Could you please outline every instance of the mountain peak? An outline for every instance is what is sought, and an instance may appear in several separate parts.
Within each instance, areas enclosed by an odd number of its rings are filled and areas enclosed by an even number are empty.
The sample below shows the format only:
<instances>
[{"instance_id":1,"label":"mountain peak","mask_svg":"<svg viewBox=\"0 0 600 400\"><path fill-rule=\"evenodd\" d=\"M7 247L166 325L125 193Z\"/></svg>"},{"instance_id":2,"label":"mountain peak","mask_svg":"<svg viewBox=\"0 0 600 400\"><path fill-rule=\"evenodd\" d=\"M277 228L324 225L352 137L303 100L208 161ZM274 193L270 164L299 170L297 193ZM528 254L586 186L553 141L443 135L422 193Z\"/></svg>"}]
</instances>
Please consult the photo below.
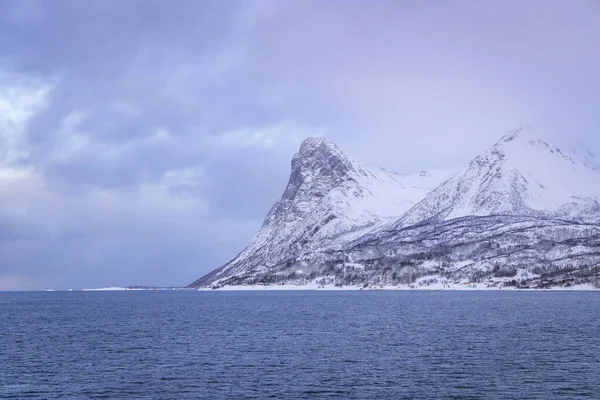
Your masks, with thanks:
<instances>
[{"instance_id":1,"label":"mountain peak","mask_svg":"<svg viewBox=\"0 0 600 400\"><path fill-rule=\"evenodd\" d=\"M490 150L492 153L511 154L528 152L530 148L542 149L545 151L552 153L556 153L571 161L572 159L557 147L555 143L546 136L538 134L537 132L527 125L524 125L519 128L509 132L498 141Z\"/></svg>"},{"instance_id":2,"label":"mountain peak","mask_svg":"<svg viewBox=\"0 0 600 400\"><path fill-rule=\"evenodd\" d=\"M575 140L571 137L567 136L560 137L556 136L550 137L538 134L535 130L525 125L510 132L501 138L486 154L492 153L496 155L504 156L508 155L522 157L526 162L528 158L533 157L533 152L551 154L559 156L572 164L580 164L589 169L600 171L600 167L594 154L586 145Z\"/></svg>"},{"instance_id":3,"label":"mountain peak","mask_svg":"<svg viewBox=\"0 0 600 400\"><path fill-rule=\"evenodd\" d=\"M299 150L292 159L292 176L300 177L301 182L306 177L310 175L315 176L323 175L328 177L335 176L344 175L349 171L354 169L353 163L343 151L338 148L335 144L323 137L311 137L304 140L301 145Z\"/></svg>"},{"instance_id":4,"label":"mountain peak","mask_svg":"<svg viewBox=\"0 0 600 400\"><path fill-rule=\"evenodd\" d=\"M521 148L539 145L541 145L548 148L557 149L556 145L551 144L549 140L544 136L539 134L528 125L523 125L520 127L510 131L499 140L493 148L497 149L502 148Z\"/></svg>"},{"instance_id":5,"label":"mountain peak","mask_svg":"<svg viewBox=\"0 0 600 400\"><path fill-rule=\"evenodd\" d=\"M523 126L510 132L501 138L492 148L482 155L478 157L479 162L483 159L487 160L500 158L505 163L507 158L522 165L531 163L535 160L539 161L541 157L552 157L557 156L573 164L577 164L577 157L573 152L563 151L545 136L539 135L529 126Z\"/></svg>"},{"instance_id":6,"label":"mountain peak","mask_svg":"<svg viewBox=\"0 0 600 400\"><path fill-rule=\"evenodd\" d=\"M323 136L316 136L314 137L309 137L304 140L301 144L301 149L306 148L310 148L317 147L323 144L336 146L325 137Z\"/></svg>"},{"instance_id":7,"label":"mountain peak","mask_svg":"<svg viewBox=\"0 0 600 400\"><path fill-rule=\"evenodd\" d=\"M336 145L324 137L309 137L301 143L298 153L295 155L294 160L298 159L315 158L325 158L325 159L333 157L345 159L347 158L344 152L339 149Z\"/></svg>"}]
</instances>

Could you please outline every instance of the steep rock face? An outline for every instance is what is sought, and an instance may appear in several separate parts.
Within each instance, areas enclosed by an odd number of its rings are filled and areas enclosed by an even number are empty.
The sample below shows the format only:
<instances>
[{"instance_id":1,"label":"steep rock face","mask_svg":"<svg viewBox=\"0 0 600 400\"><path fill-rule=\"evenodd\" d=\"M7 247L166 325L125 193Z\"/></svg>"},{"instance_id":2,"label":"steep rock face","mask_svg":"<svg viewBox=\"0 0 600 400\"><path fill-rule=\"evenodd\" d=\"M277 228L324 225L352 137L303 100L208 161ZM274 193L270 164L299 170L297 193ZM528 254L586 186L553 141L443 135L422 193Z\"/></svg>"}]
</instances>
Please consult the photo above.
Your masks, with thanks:
<instances>
[{"instance_id":1,"label":"steep rock face","mask_svg":"<svg viewBox=\"0 0 600 400\"><path fill-rule=\"evenodd\" d=\"M261 229L247 247L234 260L210 274L193 283L194 287L205 285L226 276L254 274L270 270L276 266L294 259L303 254L342 248L345 243L362 235L373 226L393 217L397 218L419 201L435 186L451 175L452 171L421 172L401 175L376 167L367 166L352 160L335 145L323 138L309 138L303 142L298 152L293 158L289 182L281 198L270 210Z\"/></svg>"},{"instance_id":2,"label":"steep rock face","mask_svg":"<svg viewBox=\"0 0 600 400\"><path fill-rule=\"evenodd\" d=\"M567 153L545 140L537 138L529 128L521 128L506 135L493 147L473 160L463 169L446 182L430 193L426 198L407 213L400 221L401 226L408 226L426 220L443 221L466 216L505 215L520 216L542 216L591 221L600 221L600 168L589 159L583 159L576 155Z\"/></svg>"}]
</instances>

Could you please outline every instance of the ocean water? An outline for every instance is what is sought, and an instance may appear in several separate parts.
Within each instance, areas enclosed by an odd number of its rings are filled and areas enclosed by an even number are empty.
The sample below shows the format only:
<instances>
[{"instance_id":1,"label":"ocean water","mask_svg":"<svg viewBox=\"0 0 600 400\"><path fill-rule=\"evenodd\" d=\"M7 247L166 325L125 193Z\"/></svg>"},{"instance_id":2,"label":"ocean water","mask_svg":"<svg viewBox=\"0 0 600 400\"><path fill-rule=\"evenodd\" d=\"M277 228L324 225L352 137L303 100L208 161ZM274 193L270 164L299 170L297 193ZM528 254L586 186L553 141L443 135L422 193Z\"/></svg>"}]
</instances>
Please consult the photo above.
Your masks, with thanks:
<instances>
[{"instance_id":1,"label":"ocean water","mask_svg":"<svg viewBox=\"0 0 600 400\"><path fill-rule=\"evenodd\" d=\"M70 292L0 293L0 398L5 399L333 399L600 399L600 292L288 292L185 292Z\"/></svg>"}]
</instances>

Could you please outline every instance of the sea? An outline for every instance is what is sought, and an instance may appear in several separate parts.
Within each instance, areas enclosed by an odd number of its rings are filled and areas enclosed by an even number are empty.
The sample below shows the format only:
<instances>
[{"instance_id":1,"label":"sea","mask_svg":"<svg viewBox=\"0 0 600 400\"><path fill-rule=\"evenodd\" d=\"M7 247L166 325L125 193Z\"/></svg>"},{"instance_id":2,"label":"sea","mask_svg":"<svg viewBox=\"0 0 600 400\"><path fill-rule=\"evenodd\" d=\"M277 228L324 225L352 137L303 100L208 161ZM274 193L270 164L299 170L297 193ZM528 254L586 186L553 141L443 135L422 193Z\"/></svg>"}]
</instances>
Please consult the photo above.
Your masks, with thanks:
<instances>
[{"instance_id":1,"label":"sea","mask_svg":"<svg viewBox=\"0 0 600 400\"><path fill-rule=\"evenodd\" d=\"M239 292L154 291L125 291L117 292L0 292L0 399L572 399L600 399L600 292L438 291L268 291Z\"/></svg>"}]
</instances>

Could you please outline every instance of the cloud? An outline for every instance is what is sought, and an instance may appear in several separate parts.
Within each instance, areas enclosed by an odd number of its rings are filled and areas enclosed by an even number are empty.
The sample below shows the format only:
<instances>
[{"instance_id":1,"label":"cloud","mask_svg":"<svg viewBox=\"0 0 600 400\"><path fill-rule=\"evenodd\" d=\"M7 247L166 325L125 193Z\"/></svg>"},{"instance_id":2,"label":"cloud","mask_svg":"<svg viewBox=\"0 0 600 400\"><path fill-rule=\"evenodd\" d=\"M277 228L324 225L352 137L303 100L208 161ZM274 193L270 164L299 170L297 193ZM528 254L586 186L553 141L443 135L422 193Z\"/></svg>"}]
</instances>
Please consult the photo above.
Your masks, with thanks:
<instances>
[{"instance_id":1,"label":"cloud","mask_svg":"<svg viewBox=\"0 0 600 400\"><path fill-rule=\"evenodd\" d=\"M254 127L246 127L220 133L207 139L207 145L226 148L265 147L284 146L289 147L290 145L295 148L299 146L303 139L310 136L323 136L326 132L324 128L303 126L296 124L291 121L284 121L264 126Z\"/></svg>"},{"instance_id":2,"label":"cloud","mask_svg":"<svg viewBox=\"0 0 600 400\"><path fill-rule=\"evenodd\" d=\"M51 89L51 85L33 81L29 81L15 74L3 73L0 69L0 165L12 165L23 161L28 157L26 124L28 120L46 104L47 95Z\"/></svg>"}]
</instances>

